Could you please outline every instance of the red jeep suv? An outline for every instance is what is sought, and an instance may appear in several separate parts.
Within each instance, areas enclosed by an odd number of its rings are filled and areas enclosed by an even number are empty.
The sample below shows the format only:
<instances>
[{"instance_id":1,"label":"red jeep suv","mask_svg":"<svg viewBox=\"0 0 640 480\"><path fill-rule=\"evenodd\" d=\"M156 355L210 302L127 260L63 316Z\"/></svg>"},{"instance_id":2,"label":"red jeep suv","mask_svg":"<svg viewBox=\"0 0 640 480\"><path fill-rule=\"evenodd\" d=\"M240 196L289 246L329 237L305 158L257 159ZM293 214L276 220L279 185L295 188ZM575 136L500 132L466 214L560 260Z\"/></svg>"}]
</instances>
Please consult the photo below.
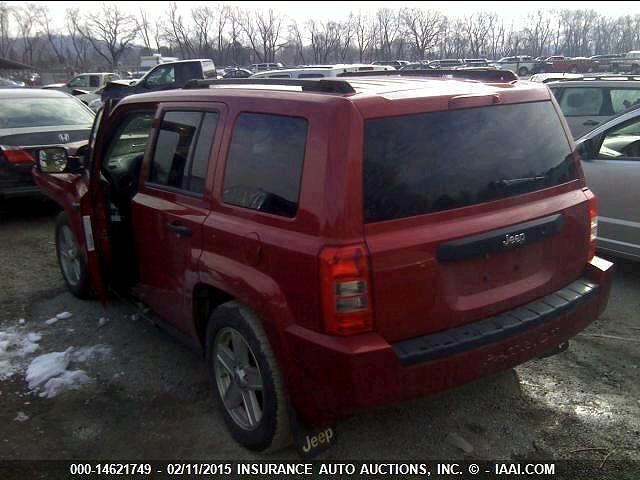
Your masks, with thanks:
<instances>
[{"instance_id":1,"label":"red jeep suv","mask_svg":"<svg viewBox=\"0 0 640 480\"><path fill-rule=\"evenodd\" d=\"M58 258L66 284L77 297L96 296L104 302L107 290L119 291L151 307L155 319L205 354L213 381L216 402L234 439L252 450L273 449L287 445L292 418L306 425L324 425L359 410L443 390L511 367L555 349L593 321L606 308L613 264L595 256L596 202L585 183L571 135L552 95L544 85L518 81L510 72L458 72L448 76L434 71L319 80L200 80L187 89L130 96L98 114L88 145L75 151L47 147L38 152L34 175L42 190L64 207L55 227Z\"/></svg>"}]
</instances>

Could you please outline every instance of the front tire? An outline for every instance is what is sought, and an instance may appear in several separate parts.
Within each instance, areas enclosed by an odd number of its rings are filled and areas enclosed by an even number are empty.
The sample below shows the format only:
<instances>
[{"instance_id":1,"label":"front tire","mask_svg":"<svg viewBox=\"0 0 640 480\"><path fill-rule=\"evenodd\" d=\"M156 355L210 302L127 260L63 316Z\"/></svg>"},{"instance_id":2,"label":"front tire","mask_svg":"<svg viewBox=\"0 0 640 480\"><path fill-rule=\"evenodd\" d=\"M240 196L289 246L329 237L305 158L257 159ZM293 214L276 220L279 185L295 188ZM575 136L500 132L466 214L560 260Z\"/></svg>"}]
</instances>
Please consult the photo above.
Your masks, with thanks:
<instances>
[{"instance_id":1,"label":"front tire","mask_svg":"<svg viewBox=\"0 0 640 480\"><path fill-rule=\"evenodd\" d=\"M529 70L525 67L520 67L518 70L518 75L521 76L526 76L529 72Z\"/></svg>"},{"instance_id":2,"label":"front tire","mask_svg":"<svg viewBox=\"0 0 640 480\"><path fill-rule=\"evenodd\" d=\"M91 298L92 294L88 269L84 255L77 242L66 215L64 212L60 212L56 218L55 239L56 252L61 272L68 289L74 296L83 299Z\"/></svg>"},{"instance_id":3,"label":"front tire","mask_svg":"<svg viewBox=\"0 0 640 480\"><path fill-rule=\"evenodd\" d=\"M234 439L243 446L254 451L274 451L285 447L291 442L290 409L284 387L282 376L261 323L255 314L242 304L236 301L231 301L220 306L211 315L207 331L206 356L210 375L214 385L214 398L218 409L225 421L227 427Z\"/></svg>"}]
</instances>

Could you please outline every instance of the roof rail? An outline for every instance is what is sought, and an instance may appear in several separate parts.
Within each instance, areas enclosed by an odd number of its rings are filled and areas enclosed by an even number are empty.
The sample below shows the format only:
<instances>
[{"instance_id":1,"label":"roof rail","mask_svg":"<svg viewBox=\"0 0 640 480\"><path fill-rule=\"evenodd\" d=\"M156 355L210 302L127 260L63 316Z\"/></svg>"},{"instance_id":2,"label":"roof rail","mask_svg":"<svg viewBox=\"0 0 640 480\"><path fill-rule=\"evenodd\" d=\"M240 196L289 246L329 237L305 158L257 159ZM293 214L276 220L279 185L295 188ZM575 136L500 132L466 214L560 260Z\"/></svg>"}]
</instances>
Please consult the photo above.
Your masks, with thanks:
<instances>
[{"instance_id":1,"label":"roof rail","mask_svg":"<svg viewBox=\"0 0 640 480\"><path fill-rule=\"evenodd\" d=\"M469 79L487 82L504 83L508 83L518 80L517 75L509 70L481 69L466 70L450 69L424 69L420 70L373 71L353 72L342 73L337 75L338 77L365 76L393 76L430 77L443 77Z\"/></svg>"},{"instance_id":2,"label":"roof rail","mask_svg":"<svg viewBox=\"0 0 640 480\"><path fill-rule=\"evenodd\" d=\"M640 75L626 74L609 74L604 73L600 74L583 74L582 77L570 78L558 78L552 81L571 81L594 80L621 80L640 81Z\"/></svg>"},{"instance_id":3,"label":"roof rail","mask_svg":"<svg viewBox=\"0 0 640 480\"><path fill-rule=\"evenodd\" d=\"M300 86L304 92L314 92L344 94L355 93L354 89L347 80L328 79L324 78L314 79L294 79L272 78L245 78L243 79L193 79L188 81L184 87L185 89L208 88L211 86L230 85L273 85Z\"/></svg>"}]
</instances>

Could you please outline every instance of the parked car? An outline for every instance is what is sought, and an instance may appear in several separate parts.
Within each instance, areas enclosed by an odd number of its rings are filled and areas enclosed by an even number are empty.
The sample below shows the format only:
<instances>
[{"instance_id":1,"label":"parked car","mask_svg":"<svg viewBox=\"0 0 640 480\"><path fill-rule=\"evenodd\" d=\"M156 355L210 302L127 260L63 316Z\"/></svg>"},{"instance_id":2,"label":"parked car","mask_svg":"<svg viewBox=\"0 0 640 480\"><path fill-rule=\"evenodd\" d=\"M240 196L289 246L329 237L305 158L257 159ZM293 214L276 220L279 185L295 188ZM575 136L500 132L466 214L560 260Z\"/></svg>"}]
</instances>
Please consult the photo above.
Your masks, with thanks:
<instances>
[{"instance_id":1,"label":"parked car","mask_svg":"<svg viewBox=\"0 0 640 480\"><path fill-rule=\"evenodd\" d=\"M403 66L398 70L404 70L402 71L411 70L423 70L429 68L428 65L428 61L419 61L417 62L413 62Z\"/></svg>"},{"instance_id":2,"label":"parked car","mask_svg":"<svg viewBox=\"0 0 640 480\"><path fill-rule=\"evenodd\" d=\"M88 139L89 133L94 117L93 112L75 98L65 93L54 90L26 89L0 90L0 201L6 198L41 195L30 173L34 162L34 149L44 145L61 144Z\"/></svg>"},{"instance_id":3,"label":"parked car","mask_svg":"<svg viewBox=\"0 0 640 480\"><path fill-rule=\"evenodd\" d=\"M84 73L74 77L69 81L65 83L58 83L50 84L40 87L44 89L54 89L64 91L76 95L92 92L105 86L108 83L120 79L119 75L115 73Z\"/></svg>"},{"instance_id":4,"label":"parked car","mask_svg":"<svg viewBox=\"0 0 640 480\"><path fill-rule=\"evenodd\" d=\"M254 74L253 73L252 71L247 69L238 68L236 69L227 69L223 75L221 76L224 78L247 78Z\"/></svg>"},{"instance_id":5,"label":"parked car","mask_svg":"<svg viewBox=\"0 0 640 480\"><path fill-rule=\"evenodd\" d=\"M588 58L596 62L597 67L597 71L602 72L613 72L614 70L613 64L624 57L624 54L601 54L599 55L594 55Z\"/></svg>"},{"instance_id":6,"label":"parked car","mask_svg":"<svg viewBox=\"0 0 640 480\"><path fill-rule=\"evenodd\" d=\"M590 77L586 75L579 79L550 82L547 84L554 94L568 123L574 138L580 137L600 124L634 104L640 96L640 79L634 80L629 77L612 75Z\"/></svg>"},{"instance_id":7,"label":"parked car","mask_svg":"<svg viewBox=\"0 0 640 480\"><path fill-rule=\"evenodd\" d=\"M395 68L396 69L400 69L405 66L409 64L411 62L404 60L391 60L389 61L376 61L370 62L374 65L378 65L391 66Z\"/></svg>"},{"instance_id":8,"label":"parked car","mask_svg":"<svg viewBox=\"0 0 640 480\"><path fill-rule=\"evenodd\" d=\"M449 69L465 65L463 59L440 59L438 60L433 60L428 62L427 67L437 69Z\"/></svg>"},{"instance_id":9,"label":"parked car","mask_svg":"<svg viewBox=\"0 0 640 480\"><path fill-rule=\"evenodd\" d=\"M534 82L547 83L554 81L576 79L580 79L584 78L584 74L562 73L537 73L533 75L527 80Z\"/></svg>"},{"instance_id":10,"label":"parked car","mask_svg":"<svg viewBox=\"0 0 640 480\"><path fill-rule=\"evenodd\" d=\"M605 253L638 261L640 257L640 188L640 100L632 108L602 124L576 141L578 146L587 183L597 196L599 209L597 240L597 247Z\"/></svg>"},{"instance_id":11,"label":"parked car","mask_svg":"<svg viewBox=\"0 0 640 480\"><path fill-rule=\"evenodd\" d=\"M544 71L554 72L579 73L591 73L598 70L598 64L592 59L585 57L576 57L552 56L545 59L545 62L550 65L550 69L544 67ZM541 69L539 70L543 73Z\"/></svg>"},{"instance_id":12,"label":"parked car","mask_svg":"<svg viewBox=\"0 0 640 480\"><path fill-rule=\"evenodd\" d=\"M99 89L93 92L78 95L75 97L91 108L95 113L101 108L103 104L102 99L102 94L104 90L105 86L104 86Z\"/></svg>"},{"instance_id":13,"label":"parked car","mask_svg":"<svg viewBox=\"0 0 640 480\"><path fill-rule=\"evenodd\" d=\"M259 63L250 65L248 69L255 73L260 71L264 71L281 69L286 68L283 64L279 62L274 62L276 63Z\"/></svg>"},{"instance_id":14,"label":"parked car","mask_svg":"<svg viewBox=\"0 0 640 480\"><path fill-rule=\"evenodd\" d=\"M503 57L492 65L499 69L510 70L520 76L526 76L534 73L538 73L540 64L533 58L530 56L521 55L515 56Z\"/></svg>"},{"instance_id":15,"label":"parked car","mask_svg":"<svg viewBox=\"0 0 640 480\"><path fill-rule=\"evenodd\" d=\"M614 58L609 60L610 64L611 71L614 73L630 73L636 75L640 75L640 51L628 51L623 57L619 58Z\"/></svg>"},{"instance_id":16,"label":"parked car","mask_svg":"<svg viewBox=\"0 0 640 480\"><path fill-rule=\"evenodd\" d=\"M514 366L558 347L594 320L606 308L613 264L595 256L596 200L584 182L578 158L548 88L535 83L495 83L496 72L487 72L488 82L394 75L309 80L267 79L200 80L188 89L129 96L111 110L108 103L96 123L96 144L82 151L91 157L85 174L63 175L65 148L41 149L34 175L40 187L65 208L56 225L56 247L66 285L79 297L93 292L104 301L107 286L150 306L155 320L203 352L214 382L214 402L235 440L254 451L286 445L292 423L322 426L360 410L444 390ZM458 74L479 79L479 71Z\"/></svg>"},{"instance_id":17,"label":"parked car","mask_svg":"<svg viewBox=\"0 0 640 480\"><path fill-rule=\"evenodd\" d=\"M25 87L25 83L19 83L13 80L5 78L0 77L0 88L20 88Z\"/></svg>"},{"instance_id":18,"label":"parked car","mask_svg":"<svg viewBox=\"0 0 640 480\"><path fill-rule=\"evenodd\" d=\"M330 77L336 77L341 74L353 72L372 71L387 71L396 70L394 67L385 65L361 64L337 64L335 65L313 65L292 69L287 69L259 72L251 76L251 78L289 78L306 79Z\"/></svg>"},{"instance_id":19,"label":"parked car","mask_svg":"<svg viewBox=\"0 0 640 480\"><path fill-rule=\"evenodd\" d=\"M190 79L196 79L217 78L215 66L212 60L208 59L193 59L162 63L150 70L143 77L138 80L123 80L111 82L105 86L101 96L102 102L111 98L119 100L129 95L133 94L176 89L182 88Z\"/></svg>"}]
</instances>

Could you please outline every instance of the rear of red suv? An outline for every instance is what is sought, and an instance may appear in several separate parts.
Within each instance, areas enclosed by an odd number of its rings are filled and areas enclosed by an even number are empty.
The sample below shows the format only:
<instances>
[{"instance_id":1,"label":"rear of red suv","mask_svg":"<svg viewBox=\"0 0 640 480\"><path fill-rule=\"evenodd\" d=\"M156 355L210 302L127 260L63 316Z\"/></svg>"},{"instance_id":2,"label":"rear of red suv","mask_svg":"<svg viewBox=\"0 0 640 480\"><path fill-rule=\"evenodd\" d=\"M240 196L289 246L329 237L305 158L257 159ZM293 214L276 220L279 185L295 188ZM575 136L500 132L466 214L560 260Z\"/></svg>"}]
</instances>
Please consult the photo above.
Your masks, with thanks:
<instances>
[{"instance_id":1,"label":"rear of red suv","mask_svg":"<svg viewBox=\"0 0 640 480\"><path fill-rule=\"evenodd\" d=\"M304 370L303 384L289 387L307 392L303 418L315 422L345 415L362 408L443 390L516 365L554 349L593 321L607 305L612 264L595 257L596 201L586 186L567 128L547 90L524 84L489 85L463 81L366 79L351 82L360 94L351 98L357 112L349 122L353 143L361 142L362 150L335 151L328 164L344 162L351 177L340 184L350 186L340 193L348 206L336 222L336 231L348 232L323 249L319 256L324 335L295 326L288 329L292 356Z\"/></svg>"}]
</instances>

